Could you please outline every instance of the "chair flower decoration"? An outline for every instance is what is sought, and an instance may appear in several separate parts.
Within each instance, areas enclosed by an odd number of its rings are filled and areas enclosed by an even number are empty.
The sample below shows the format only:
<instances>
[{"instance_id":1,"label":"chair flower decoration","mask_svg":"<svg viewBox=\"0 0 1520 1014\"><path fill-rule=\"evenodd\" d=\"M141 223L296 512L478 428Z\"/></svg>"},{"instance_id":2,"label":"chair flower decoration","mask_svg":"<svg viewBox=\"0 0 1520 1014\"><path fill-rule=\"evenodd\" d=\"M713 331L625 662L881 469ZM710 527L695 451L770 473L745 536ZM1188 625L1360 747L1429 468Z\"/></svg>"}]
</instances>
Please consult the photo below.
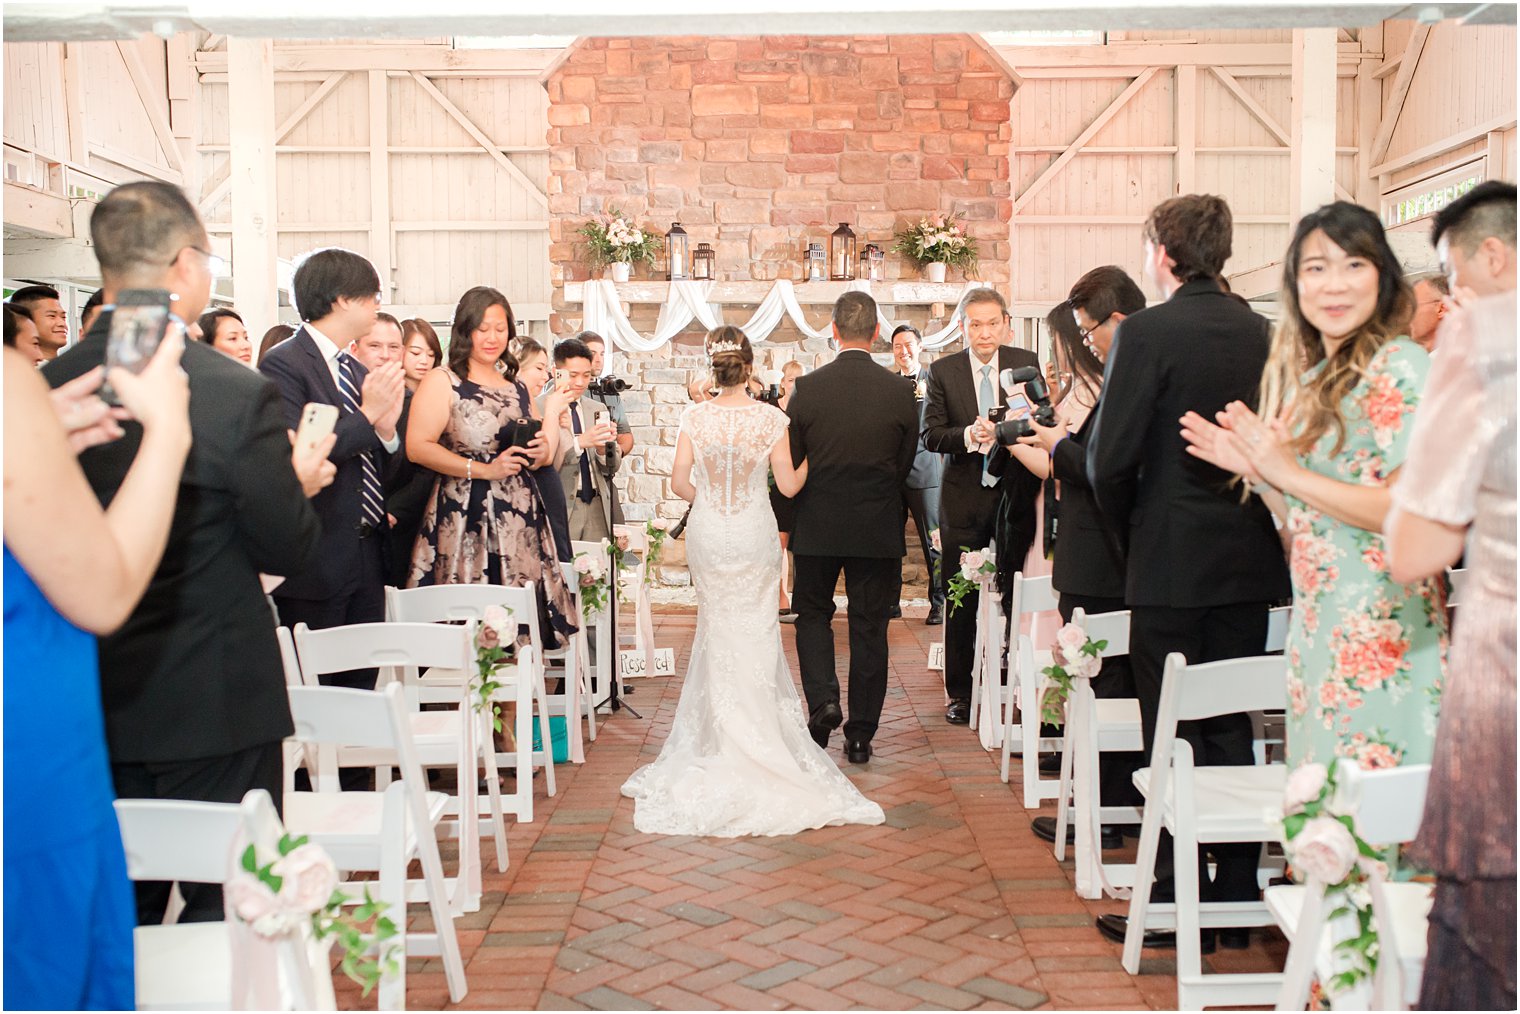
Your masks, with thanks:
<instances>
[{"instance_id":1,"label":"chair flower decoration","mask_svg":"<svg viewBox=\"0 0 1520 1014\"><path fill-rule=\"evenodd\" d=\"M489 708L494 729L499 732L502 728L500 705L491 700L502 684L495 678L497 670L515 659L515 639L517 627L510 610L503 606L489 606L484 611L475 636L476 658L476 671L470 681L470 690L474 699L473 706L477 713Z\"/></svg>"},{"instance_id":2,"label":"chair flower decoration","mask_svg":"<svg viewBox=\"0 0 1520 1014\"><path fill-rule=\"evenodd\" d=\"M996 566L983 550L972 550L962 545L961 566L959 571L951 576L946 587L946 597L949 602L949 612L954 613L960 606L965 596L978 586L985 586L996 573Z\"/></svg>"},{"instance_id":3,"label":"chair flower decoration","mask_svg":"<svg viewBox=\"0 0 1520 1014\"><path fill-rule=\"evenodd\" d=\"M1080 625L1068 622L1057 633L1053 651L1053 664L1044 668L1041 672L1054 684L1045 695L1042 706L1042 722L1059 725L1064 723L1064 703L1069 697L1075 677L1092 679L1101 671L1102 653L1108 646L1107 640L1093 641Z\"/></svg>"}]
</instances>

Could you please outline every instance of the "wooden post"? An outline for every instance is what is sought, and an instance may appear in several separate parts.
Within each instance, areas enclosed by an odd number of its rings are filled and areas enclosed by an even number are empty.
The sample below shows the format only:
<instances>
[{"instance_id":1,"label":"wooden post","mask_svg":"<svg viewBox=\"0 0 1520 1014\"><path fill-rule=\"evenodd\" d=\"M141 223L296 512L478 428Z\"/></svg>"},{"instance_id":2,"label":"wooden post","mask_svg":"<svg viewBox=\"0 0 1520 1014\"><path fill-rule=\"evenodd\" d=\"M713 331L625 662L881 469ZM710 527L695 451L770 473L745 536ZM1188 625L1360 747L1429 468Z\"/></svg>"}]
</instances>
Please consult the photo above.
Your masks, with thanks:
<instances>
[{"instance_id":1,"label":"wooden post","mask_svg":"<svg viewBox=\"0 0 1520 1014\"><path fill-rule=\"evenodd\" d=\"M1379 24L1363 28L1359 37L1365 55L1358 65L1356 90L1357 112L1356 116L1357 164L1357 176L1355 192L1359 203L1375 211L1380 211L1381 190L1379 180L1370 172L1375 163L1372 156L1382 108L1382 81L1377 76L1379 60L1383 46L1383 27Z\"/></svg>"},{"instance_id":2,"label":"wooden post","mask_svg":"<svg viewBox=\"0 0 1520 1014\"><path fill-rule=\"evenodd\" d=\"M228 52L233 276L236 304L252 333L259 334L278 321L275 167L275 114L273 49L271 40L228 38Z\"/></svg>"},{"instance_id":3,"label":"wooden post","mask_svg":"<svg viewBox=\"0 0 1520 1014\"><path fill-rule=\"evenodd\" d=\"M388 139L388 83L386 70L369 70L369 154L371 213L369 258L380 278L382 303L389 304L393 295L392 258L392 234Z\"/></svg>"},{"instance_id":4,"label":"wooden post","mask_svg":"<svg viewBox=\"0 0 1520 1014\"><path fill-rule=\"evenodd\" d=\"M1290 214L1293 220L1335 199L1337 53L1336 30L1332 28L1294 29L1292 51L1292 114L1291 125Z\"/></svg>"},{"instance_id":5,"label":"wooden post","mask_svg":"<svg viewBox=\"0 0 1520 1014\"><path fill-rule=\"evenodd\" d=\"M1196 192L1197 104L1197 65L1179 65L1176 69L1175 111L1177 152L1176 157L1175 193L1179 195Z\"/></svg>"}]
</instances>

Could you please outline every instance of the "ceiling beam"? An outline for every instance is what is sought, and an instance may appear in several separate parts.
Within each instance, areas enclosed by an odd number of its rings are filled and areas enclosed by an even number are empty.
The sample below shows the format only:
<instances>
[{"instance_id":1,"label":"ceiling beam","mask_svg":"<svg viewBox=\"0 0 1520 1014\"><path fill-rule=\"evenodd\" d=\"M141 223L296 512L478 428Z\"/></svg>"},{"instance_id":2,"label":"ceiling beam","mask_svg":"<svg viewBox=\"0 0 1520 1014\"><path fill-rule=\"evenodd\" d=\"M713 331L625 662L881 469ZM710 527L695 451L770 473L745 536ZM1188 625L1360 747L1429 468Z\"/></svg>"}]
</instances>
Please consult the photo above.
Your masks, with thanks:
<instances>
[{"instance_id":1,"label":"ceiling beam","mask_svg":"<svg viewBox=\"0 0 1520 1014\"><path fill-rule=\"evenodd\" d=\"M127 70L142 107L170 169L182 175L184 171L184 164L168 118L168 99L164 97L162 106L144 65L136 42L116 42L116 48Z\"/></svg>"},{"instance_id":2,"label":"ceiling beam","mask_svg":"<svg viewBox=\"0 0 1520 1014\"><path fill-rule=\"evenodd\" d=\"M330 47L322 46L277 48L275 52L275 72L391 70L402 67L428 72L439 71L487 71L512 73L529 78L537 78L561 53L562 49L506 50L457 50L447 45L359 45ZM196 54L196 70L201 73L226 72L226 53L201 51Z\"/></svg>"},{"instance_id":3,"label":"ceiling beam","mask_svg":"<svg viewBox=\"0 0 1520 1014\"><path fill-rule=\"evenodd\" d=\"M548 207L547 195L509 158L500 152L493 141L428 79L419 71L412 71L411 76L425 92L433 98L445 111L458 124L517 182L525 188L531 198L547 211Z\"/></svg>"},{"instance_id":4,"label":"ceiling beam","mask_svg":"<svg viewBox=\"0 0 1520 1014\"><path fill-rule=\"evenodd\" d=\"M1382 110L1377 133L1374 139L1370 161L1375 164L1385 160L1392 136L1402 112L1421 55L1432 28L1430 24L1419 23L1414 26L1399 64L1392 91Z\"/></svg>"},{"instance_id":5,"label":"ceiling beam","mask_svg":"<svg viewBox=\"0 0 1520 1014\"><path fill-rule=\"evenodd\" d=\"M346 77L346 72L337 72L328 76L276 129L272 144L277 145ZM225 170L199 203L202 213L208 213L227 195L231 187L231 164L229 159Z\"/></svg>"}]
</instances>

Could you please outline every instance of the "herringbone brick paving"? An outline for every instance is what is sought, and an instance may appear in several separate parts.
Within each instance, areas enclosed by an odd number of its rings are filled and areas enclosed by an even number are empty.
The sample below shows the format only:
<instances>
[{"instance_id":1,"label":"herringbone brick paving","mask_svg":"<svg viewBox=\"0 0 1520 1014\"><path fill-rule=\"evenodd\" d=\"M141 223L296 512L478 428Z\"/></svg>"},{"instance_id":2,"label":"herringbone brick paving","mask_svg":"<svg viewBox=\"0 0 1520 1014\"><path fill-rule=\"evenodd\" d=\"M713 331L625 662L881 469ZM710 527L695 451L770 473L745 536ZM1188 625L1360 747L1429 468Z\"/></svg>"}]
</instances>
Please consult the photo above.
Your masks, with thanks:
<instances>
[{"instance_id":1,"label":"herringbone brick paving","mask_svg":"<svg viewBox=\"0 0 1520 1014\"><path fill-rule=\"evenodd\" d=\"M632 827L633 804L618 789L634 768L655 758L671 724L681 687L680 677L640 680L631 699L644 716L605 718L584 765L559 765L557 797L536 800L534 823L509 825L510 869L498 875L487 843L483 908L457 922L470 987L461 1009L583 1010L716 1009L1167 1009L1176 1005L1171 952L1147 952L1140 977L1129 976L1119 964L1120 947L1102 938L1091 923L1095 913L1124 910L1121 901L1085 902L1074 894L1070 872L1032 832L1015 791L998 778L997 761L966 728L944 723L942 682L925 668L928 645L944 631L914 618L891 623L891 676L883 718L869 766L840 765L888 817L881 827L830 827L782 838L704 839L639 834ZM1205 958L1215 971L1268 971L1282 967L1282 938L1258 932L1252 949ZM408 1004L413 1010L450 1007L440 964L431 959L409 962ZM656 613L656 640L676 650L678 674L684 672L696 620L690 612ZM374 1005L339 977L340 1007ZM791 627L782 627L787 652L796 673Z\"/></svg>"}]
</instances>

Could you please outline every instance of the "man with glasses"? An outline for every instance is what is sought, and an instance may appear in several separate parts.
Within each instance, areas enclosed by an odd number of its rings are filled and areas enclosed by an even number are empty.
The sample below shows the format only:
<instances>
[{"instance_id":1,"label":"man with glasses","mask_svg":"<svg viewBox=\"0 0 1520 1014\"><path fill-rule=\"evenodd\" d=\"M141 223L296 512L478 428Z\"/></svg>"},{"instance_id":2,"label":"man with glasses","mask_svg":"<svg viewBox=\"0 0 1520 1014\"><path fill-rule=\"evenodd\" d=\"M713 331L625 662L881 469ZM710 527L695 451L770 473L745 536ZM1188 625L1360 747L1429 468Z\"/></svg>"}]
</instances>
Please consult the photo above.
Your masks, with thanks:
<instances>
[{"instance_id":1,"label":"man with glasses","mask_svg":"<svg viewBox=\"0 0 1520 1014\"><path fill-rule=\"evenodd\" d=\"M1450 288L1446 277L1439 272L1431 272L1413 279L1413 291L1415 298L1415 310L1409 325L1409 336L1429 353L1435 353L1437 333L1447 310L1446 300L1450 297Z\"/></svg>"},{"instance_id":2,"label":"man with glasses","mask_svg":"<svg viewBox=\"0 0 1520 1014\"><path fill-rule=\"evenodd\" d=\"M331 478L321 459L301 463L306 480L292 467L292 451L276 390L266 379L205 343L188 342L180 364L189 377L191 445L161 565L136 609L119 630L99 640L102 705L115 790L121 798L165 798L237 803L249 789L264 788L282 805L282 740L293 732L280 654L258 575L296 575L315 560L321 526L307 498ZM42 371L54 388L101 366L116 297L124 289L162 289L172 293L171 311L180 322L196 320L208 301L212 281L205 229L182 191L164 182L139 182L117 187L96 206L89 226L103 281L103 310L85 337ZM119 489L141 444L142 427L127 420L123 438L82 452L78 460L98 498L108 504ZM219 921L224 917L220 886L181 884L186 906L180 921ZM169 883L137 883L138 922L160 923L171 891Z\"/></svg>"}]
</instances>

